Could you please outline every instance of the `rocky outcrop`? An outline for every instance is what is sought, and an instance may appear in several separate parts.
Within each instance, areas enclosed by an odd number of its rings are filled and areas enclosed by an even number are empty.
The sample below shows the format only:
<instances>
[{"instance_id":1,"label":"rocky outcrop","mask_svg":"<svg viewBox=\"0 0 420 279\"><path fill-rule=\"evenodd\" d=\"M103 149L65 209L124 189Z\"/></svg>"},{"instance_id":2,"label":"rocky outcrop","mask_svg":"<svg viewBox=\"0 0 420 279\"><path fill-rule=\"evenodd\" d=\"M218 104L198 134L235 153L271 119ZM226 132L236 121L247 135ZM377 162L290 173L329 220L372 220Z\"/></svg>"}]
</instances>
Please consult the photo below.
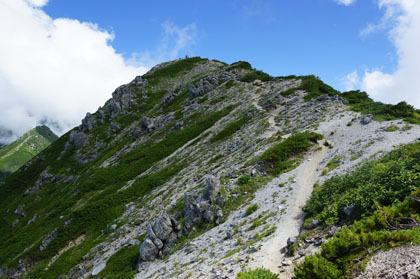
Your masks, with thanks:
<instances>
[{"instance_id":1,"label":"rocky outcrop","mask_svg":"<svg viewBox=\"0 0 420 279\"><path fill-rule=\"evenodd\" d=\"M65 150L67 150L69 149L71 145L73 145L77 148L83 147L88 141L88 137L84 132L76 130L73 130L70 134L69 139L65 146Z\"/></svg>"},{"instance_id":2,"label":"rocky outcrop","mask_svg":"<svg viewBox=\"0 0 420 279\"><path fill-rule=\"evenodd\" d=\"M82 123L81 127L84 131L89 132L90 132L97 128L98 122L95 116L91 114L88 112L85 117L82 121Z\"/></svg>"},{"instance_id":3,"label":"rocky outcrop","mask_svg":"<svg viewBox=\"0 0 420 279\"><path fill-rule=\"evenodd\" d=\"M54 240L56 239L57 235L57 229L56 227L53 231L46 235L44 239L43 239L41 244L39 248L39 249L41 252L46 249L49 244Z\"/></svg>"},{"instance_id":4,"label":"rocky outcrop","mask_svg":"<svg viewBox=\"0 0 420 279\"><path fill-rule=\"evenodd\" d=\"M184 214L185 222L184 226L183 231L187 233L193 230L194 226L198 224L203 221L207 223L211 223L215 221L218 224L223 216L223 212L219 206L223 205L224 199L221 195L219 191L220 187L218 180L213 176L208 176L205 180L205 189L204 193L200 195L193 193L186 193L184 197Z\"/></svg>"},{"instance_id":5,"label":"rocky outcrop","mask_svg":"<svg viewBox=\"0 0 420 279\"><path fill-rule=\"evenodd\" d=\"M372 122L373 118L373 115L372 114L368 114L368 115L362 117L361 121L360 121L362 125L366 125Z\"/></svg>"},{"instance_id":6,"label":"rocky outcrop","mask_svg":"<svg viewBox=\"0 0 420 279\"><path fill-rule=\"evenodd\" d=\"M178 237L181 236L181 227L179 223L165 212L162 212L154 221L152 225L149 224L147 230L147 238L145 239L140 247L139 254L139 262L146 262L156 260L154 259L170 254L170 248L175 242Z\"/></svg>"},{"instance_id":7,"label":"rocky outcrop","mask_svg":"<svg viewBox=\"0 0 420 279\"><path fill-rule=\"evenodd\" d=\"M195 85L191 83L188 85L189 95L189 99L193 99L210 91L213 90L214 86L217 86L219 82L217 78L208 76L210 77L207 77L199 80Z\"/></svg>"}]
</instances>

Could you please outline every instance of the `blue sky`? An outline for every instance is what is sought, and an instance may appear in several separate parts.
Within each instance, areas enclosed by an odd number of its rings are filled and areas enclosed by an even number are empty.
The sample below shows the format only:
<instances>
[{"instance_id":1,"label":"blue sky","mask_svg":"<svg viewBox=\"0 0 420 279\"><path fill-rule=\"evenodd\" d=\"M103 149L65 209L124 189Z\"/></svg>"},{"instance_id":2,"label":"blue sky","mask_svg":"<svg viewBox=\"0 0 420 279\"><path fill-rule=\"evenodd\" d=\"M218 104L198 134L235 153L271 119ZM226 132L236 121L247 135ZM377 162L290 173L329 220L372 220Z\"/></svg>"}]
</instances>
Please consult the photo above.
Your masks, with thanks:
<instances>
[{"instance_id":1,"label":"blue sky","mask_svg":"<svg viewBox=\"0 0 420 279\"><path fill-rule=\"evenodd\" d=\"M330 0L297 0L275 1L268 0L214 1L136 1L123 0L119 1L87 0L51 0L44 9L53 18L65 17L98 24L99 27L114 33L113 47L128 59L134 53L151 52L158 47L165 34L161 24L169 22L181 28L191 24L195 26L194 42L184 49L180 55L187 53L220 60L230 63L240 60L250 61L253 66L274 75L305 74L314 74L338 88L344 90L341 80L345 75L357 69L363 71L365 67L377 67L389 71L396 66L395 49L387 37L386 31L364 36L359 33L370 23L378 22L382 16L382 11L378 9L377 1L367 0L359 1L349 6L340 5Z\"/></svg>"},{"instance_id":2,"label":"blue sky","mask_svg":"<svg viewBox=\"0 0 420 279\"><path fill-rule=\"evenodd\" d=\"M12 130L12 136L0 137L0 142L8 143L39 123L46 124L60 135L79 124L86 112L94 112L109 99L115 88L130 81L137 75L143 74L157 63L182 57L186 54L215 59L230 63L242 60L250 62L253 66L274 76L314 74L338 90L362 89L376 100L388 103L396 103L404 100L420 108L420 85L418 78L420 57L420 0L223 0L202 1L78 0L0 0L0 33L2 37L0 50L0 130Z\"/></svg>"}]
</instances>

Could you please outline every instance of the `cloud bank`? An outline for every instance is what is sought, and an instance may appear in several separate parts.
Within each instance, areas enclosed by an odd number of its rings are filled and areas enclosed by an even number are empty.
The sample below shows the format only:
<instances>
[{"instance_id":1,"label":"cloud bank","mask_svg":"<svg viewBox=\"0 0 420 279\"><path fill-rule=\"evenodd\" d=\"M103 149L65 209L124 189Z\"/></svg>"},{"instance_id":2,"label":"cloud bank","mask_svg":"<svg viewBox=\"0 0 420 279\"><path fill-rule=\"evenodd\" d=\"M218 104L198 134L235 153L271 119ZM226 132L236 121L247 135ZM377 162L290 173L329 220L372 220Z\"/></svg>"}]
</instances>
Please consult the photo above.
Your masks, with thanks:
<instances>
[{"instance_id":1,"label":"cloud bank","mask_svg":"<svg viewBox=\"0 0 420 279\"><path fill-rule=\"evenodd\" d=\"M109 99L114 89L120 85L129 82L136 76L145 73L153 64L175 56L194 42L195 34L195 25L180 28L169 22L163 25L164 36L158 53L149 52L149 60L133 59L125 60L111 45L115 35L107 31L102 30L95 24L64 18L52 19L41 9L49 0L0 0L0 32L2 39L0 46L0 120L0 143L8 143L38 124L46 124L60 135L80 123L86 112L94 112Z\"/></svg>"},{"instance_id":2,"label":"cloud bank","mask_svg":"<svg viewBox=\"0 0 420 279\"><path fill-rule=\"evenodd\" d=\"M374 69L366 70L360 79L360 83L354 83L353 88L359 86L376 100L388 103L397 103L404 100L420 109L420 84L419 80L420 58L420 1L416 0L380 0L378 3L380 9L384 9L384 16L378 24L371 24L360 33L363 35L368 35L373 32L380 30L387 30L389 38L395 47L398 58L398 62L396 70L391 73L386 73L379 69ZM351 84L351 74L347 80Z\"/></svg>"},{"instance_id":3,"label":"cloud bank","mask_svg":"<svg viewBox=\"0 0 420 279\"><path fill-rule=\"evenodd\" d=\"M355 0L335 0L335 2L339 3L337 4L341 4L347 6L348 6L354 3L355 2L357 1Z\"/></svg>"}]
</instances>

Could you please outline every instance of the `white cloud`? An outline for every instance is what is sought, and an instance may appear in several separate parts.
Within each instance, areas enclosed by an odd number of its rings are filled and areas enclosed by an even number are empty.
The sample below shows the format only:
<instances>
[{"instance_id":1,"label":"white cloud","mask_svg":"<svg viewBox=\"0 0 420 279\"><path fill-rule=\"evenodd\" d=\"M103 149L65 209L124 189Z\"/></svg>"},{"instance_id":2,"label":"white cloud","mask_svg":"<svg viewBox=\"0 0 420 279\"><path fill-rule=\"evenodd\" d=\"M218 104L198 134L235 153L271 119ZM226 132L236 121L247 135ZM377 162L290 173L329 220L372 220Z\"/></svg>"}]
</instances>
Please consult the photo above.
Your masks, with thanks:
<instances>
[{"instance_id":1,"label":"white cloud","mask_svg":"<svg viewBox=\"0 0 420 279\"><path fill-rule=\"evenodd\" d=\"M150 67L161 62L175 59L188 54L191 56L191 48L196 42L197 32L197 28L195 24L189 24L184 27L180 27L169 21L167 21L162 24L163 33L164 31L163 37L156 50L152 51L147 51L140 53L134 54L130 61L134 61L133 64L139 61L142 65L146 65Z\"/></svg>"},{"instance_id":2,"label":"white cloud","mask_svg":"<svg viewBox=\"0 0 420 279\"><path fill-rule=\"evenodd\" d=\"M100 29L97 25L64 18L52 19L40 7L47 4L48 0L0 0L0 32L1 36L0 57L0 130L12 130L15 138L40 123L55 124L55 131L61 134L79 123L87 112L94 112L110 98L113 90L120 85L131 81L134 77L147 71L144 60L133 60L127 61L110 45L115 35ZM163 25L166 34L159 52L159 59L154 58L154 53L150 53L150 62L175 57L179 51L189 46L194 40L194 36L189 33L195 30L195 26L180 28L170 23ZM0 138L1 143L12 139Z\"/></svg>"},{"instance_id":3,"label":"white cloud","mask_svg":"<svg viewBox=\"0 0 420 279\"><path fill-rule=\"evenodd\" d=\"M342 80L342 84L343 84L346 91L355 90L360 84L360 78L357 70L353 71L355 72L350 73L343 78Z\"/></svg>"},{"instance_id":4,"label":"white cloud","mask_svg":"<svg viewBox=\"0 0 420 279\"><path fill-rule=\"evenodd\" d=\"M356 2L356 0L335 0L335 2L336 2L343 5L348 6Z\"/></svg>"},{"instance_id":5,"label":"white cloud","mask_svg":"<svg viewBox=\"0 0 420 279\"><path fill-rule=\"evenodd\" d=\"M398 57L398 63L396 71L392 73L385 73L379 70L366 71L361 84L362 90L366 91L378 100L389 103L396 103L404 100L420 109L420 84L419 80L420 60L420 1L416 0L379 0L379 7L385 10L384 16L382 20L383 24L392 26L388 30L389 38L395 46Z\"/></svg>"},{"instance_id":6,"label":"white cloud","mask_svg":"<svg viewBox=\"0 0 420 279\"><path fill-rule=\"evenodd\" d=\"M40 7L45 6L48 2L50 0L26 0L29 4L36 7Z\"/></svg>"}]
</instances>

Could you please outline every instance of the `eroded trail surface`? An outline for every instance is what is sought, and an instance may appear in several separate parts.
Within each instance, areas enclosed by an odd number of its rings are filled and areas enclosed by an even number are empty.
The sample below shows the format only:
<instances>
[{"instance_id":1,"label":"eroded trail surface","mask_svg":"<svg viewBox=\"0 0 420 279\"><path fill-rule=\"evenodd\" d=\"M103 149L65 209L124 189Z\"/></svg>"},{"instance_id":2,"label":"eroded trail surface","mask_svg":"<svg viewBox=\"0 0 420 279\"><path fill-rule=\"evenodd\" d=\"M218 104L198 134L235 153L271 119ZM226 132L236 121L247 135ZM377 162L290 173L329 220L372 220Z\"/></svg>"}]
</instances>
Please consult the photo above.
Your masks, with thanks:
<instances>
[{"instance_id":1,"label":"eroded trail surface","mask_svg":"<svg viewBox=\"0 0 420 279\"><path fill-rule=\"evenodd\" d=\"M293 268L286 269L282 268L283 271L280 273L280 268L284 259L284 255L280 251L287 243L287 239L292 236L297 236L303 221L303 217L302 208L305 204L306 200L310 197L317 175L317 169L321 162L327 154L327 147L320 145L322 149L308 154L298 168L294 186L296 190L291 198L292 200L291 204L286 213L281 219L273 236L264 243L259 251L253 255L254 259L251 264L252 269L253 268L263 267L281 275L280 278L291 278L293 274L292 275ZM274 181L270 183L276 183L275 179Z\"/></svg>"}]
</instances>

